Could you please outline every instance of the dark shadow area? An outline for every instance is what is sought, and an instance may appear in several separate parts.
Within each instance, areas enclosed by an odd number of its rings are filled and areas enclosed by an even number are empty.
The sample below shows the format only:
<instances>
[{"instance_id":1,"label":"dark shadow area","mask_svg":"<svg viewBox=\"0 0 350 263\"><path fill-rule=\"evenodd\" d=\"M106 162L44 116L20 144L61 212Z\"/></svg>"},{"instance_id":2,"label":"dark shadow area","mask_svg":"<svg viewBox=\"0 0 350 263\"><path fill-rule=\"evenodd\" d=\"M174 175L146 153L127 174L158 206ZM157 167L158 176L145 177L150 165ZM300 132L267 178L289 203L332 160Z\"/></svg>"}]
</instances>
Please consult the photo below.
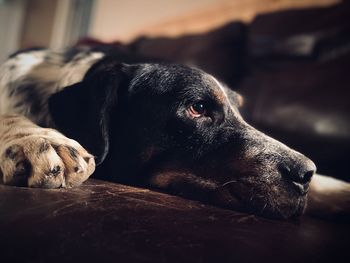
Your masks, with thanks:
<instances>
[{"instance_id":1,"label":"dark shadow area","mask_svg":"<svg viewBox=\"0 0 350 263\"><path fill-rule=\"evenodd\" d=\"M138 188L90 179L80 187L67 190L54 190L19 188L0 185L0 210L1 254L2 262L187 262L319 262L345 262L350 236L350 228L348 224L336 224L305 217L298 221L282 221L270 220L202 204L197 202Z\"/></svg>"}]
</instances>

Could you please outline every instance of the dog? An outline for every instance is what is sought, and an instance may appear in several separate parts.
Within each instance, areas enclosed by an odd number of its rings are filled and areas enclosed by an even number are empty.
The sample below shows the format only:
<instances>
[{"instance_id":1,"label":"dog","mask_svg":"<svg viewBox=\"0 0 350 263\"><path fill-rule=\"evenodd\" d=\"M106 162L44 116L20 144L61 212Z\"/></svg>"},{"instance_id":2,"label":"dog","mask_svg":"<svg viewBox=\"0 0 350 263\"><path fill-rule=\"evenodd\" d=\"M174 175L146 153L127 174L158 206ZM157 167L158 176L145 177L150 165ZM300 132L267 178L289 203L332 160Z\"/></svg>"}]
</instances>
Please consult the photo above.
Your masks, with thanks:
<instances>
[{"instance_id":1,"label":"dog","mask_svg":"<svg viewBox=\"0 0 350 263\"><path fill-rule=\"evenodd\" d=\"M0 174L5 185L48 188L72 187L80 185L93 174L97 178L143 187L147 187L232 209L245 211L266 217L283 219L299 217L306 211L315 214L345 213L350 211L350 185L332 178L315 174L316 166L310 159L257 130L244 121L239 111L243 103L242 97L213 76L198 69L176 64L164 63L140 63L126 64L105 53L82 48L75 48L58 52L42 49L19 52L11 56L0 68Z\"/></svg>"}]
</instances>

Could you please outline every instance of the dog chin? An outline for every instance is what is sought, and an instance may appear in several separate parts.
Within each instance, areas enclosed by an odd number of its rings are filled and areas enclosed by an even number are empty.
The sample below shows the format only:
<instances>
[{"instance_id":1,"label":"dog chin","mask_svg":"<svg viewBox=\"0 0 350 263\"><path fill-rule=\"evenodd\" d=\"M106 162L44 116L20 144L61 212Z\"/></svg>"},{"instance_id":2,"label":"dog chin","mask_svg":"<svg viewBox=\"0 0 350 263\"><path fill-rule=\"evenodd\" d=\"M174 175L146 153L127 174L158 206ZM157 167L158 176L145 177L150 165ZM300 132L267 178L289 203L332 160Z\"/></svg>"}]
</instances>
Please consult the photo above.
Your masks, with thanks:
<instances>
[{"instance_id":1,"label":"dog chin","mask_svg":"<svg viewBox=\"0 0 350 263\"><path fill-rule=\"evenodd\" d=\"M217 206L232 210L251 213L260 216L276 219L281 219L296 218L302 215L305 209L306 203L306 195L299 195L293 189L289 189L285 184L275 181L273 186L263 183L259 185L255 184L249 184L241 182L224 186L220 186L212 181L198 177L193 174L174 172L164 172L153 175L150 182L151 186L163 191L191 199L213 204Z\"/></svg>"},{"instance_id":2,"label":"dog chin","mask_svg":"<svg viewBox=\"0 0 350 263\"><path fill-rule=\"evenodd\" d=\"M307 199L307 195L299 195L295 194L287 189L281 189L281 193L273 194L275 193L270 193L266 195L259 194L259 191L252 195L246 195L247 192L238 192L231 189L227 191L222 191L221 195L221 199L217 198L218 203L232 210L237 210L250 213L268 218L275 219L292 219L300 217L304 212L306 207Z\"/></svg>"},{"instance_id":3,"label":"dog chin","mask_svg":"<svg viewBox=\"0 0 350 263\"><path fill-rule=\"evenodd\" d=\"M252 206L255 211L252 211L256 214L259 214L263 216L268 218L279 219L294 219L299 217L304 213L306 206L306 198L304 197L300 197L293 200L291 200L287 203L284 202L271 204L266 205L265 209L261 209L261 207L256 207Z\"/></svg>"}]
</instances>

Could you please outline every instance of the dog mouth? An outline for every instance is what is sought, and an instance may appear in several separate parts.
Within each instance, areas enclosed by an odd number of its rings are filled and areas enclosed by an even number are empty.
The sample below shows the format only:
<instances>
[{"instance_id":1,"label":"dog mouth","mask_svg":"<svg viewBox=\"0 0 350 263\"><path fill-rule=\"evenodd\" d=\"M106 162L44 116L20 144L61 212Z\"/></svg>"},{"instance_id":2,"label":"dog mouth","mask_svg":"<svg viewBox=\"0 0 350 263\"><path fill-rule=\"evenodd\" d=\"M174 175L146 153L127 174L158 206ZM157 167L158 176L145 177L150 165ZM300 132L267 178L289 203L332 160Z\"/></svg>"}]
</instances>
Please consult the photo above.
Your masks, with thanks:
<instances>
[{"instance_id":1,"label":"dog mouth","mask_svg":"<svg viewBox=\"0 0 350 263\"><path fill-rule=\"evenodd\" d=\"M302 196L308 195L307 194L309 190L309 185L311 184L307 183L303 184L304 183L293 182L288 183L291 185L292 189L298 193Z\"/></svg>"},{"instance_id":2,"label":"dog mouth","mask_svg":"<svg viewBox=\"0 0 350 263\"><path fill-rule=\"evenodd\" d=\"M271 186L260 184L253 185L245 182L241 182L237 180L230 180L223 184L218 190L220 191L222 204L228 208L234 210L251 213L256 215L274 219L282 219L297 218L301 216L306 208L307 194L309 186L308 184L290 183L282 183Z\"/></svg>"},{"instance_id":3,"label":"dog mouth","mask_svg":"<svg viewBox=\"0 0 350 263\"><path fill-rule=\"evenodd\" d=\"M191 173L168 172L159 173L153 176L151 182L151 187L177 195L215 205L227 209L254 214L260 216L273 219L283 219L296 218L302 215L306 207L308 184L302 184L288 181L281 179L260 180L256 176L230 179L223 183L219 183L212 180L203 178Z\"/></svg>"}]
</instances>

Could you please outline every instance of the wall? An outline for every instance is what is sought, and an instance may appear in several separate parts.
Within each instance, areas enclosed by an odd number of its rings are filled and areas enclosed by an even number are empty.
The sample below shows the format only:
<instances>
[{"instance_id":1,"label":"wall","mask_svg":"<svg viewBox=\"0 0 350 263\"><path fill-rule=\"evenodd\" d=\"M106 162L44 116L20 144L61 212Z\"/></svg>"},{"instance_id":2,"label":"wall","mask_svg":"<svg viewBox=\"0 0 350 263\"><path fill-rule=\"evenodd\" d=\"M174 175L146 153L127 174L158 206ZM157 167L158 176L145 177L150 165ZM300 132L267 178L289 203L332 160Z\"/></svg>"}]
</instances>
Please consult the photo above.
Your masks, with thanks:
<instances>
[{"instance_id":1,"label":"wall","mask_svg":"<svg viewBox=\"0 0 350 263\"><path fill-rule=\"evenodd\" d=\"M95 0L95 7L90 29L90 35L105 41L111 41L115 40L130 41L136 36L142 34L176 36L180 34L202 32L214 27L219 26L232 19L246 21L250 21L257 13L268 12L295 7L301 8L315 6L325 6L339 2L339 0L189 0Z\"/></svg>"},{"instance_id":2,"label":"wall","mask_svg":"<svg viewBox=\"0 0 350 263\"><path fill-rule=\"evenodd\" d=\"M90 31L90 35L106 40L116 40L114 39L128 40L132 38L138 31L146 26L150 26L167 20L171 17L178 17L190 11L196 10L201 7L216 4L222 2L227 2L227 0L161 0L131 0L96 0L94 13Z\"/></svg>"},{"instance_id":3,"label":"wall","mask_svg":"<svg viewBox=\"0 0 350 263\"><path fill-rule=\"evenodd\" d=\"M58 0L45 0L47 1L39 0L30 0L27 4L26 14L24 18L24 24L22 36L21 41L21 47L24 48L28 47L37 46L48 47L50 44L53 28L57 3Z\"/></svg>"},{"instance_id":4,"label":"wall","mask_svg":"<svg viewBox=\"0 0 350 263\"><path fill-rule=\"evenodd\" d=\"M26 2L23 0L18 0L6 1L2 0L0 3L0 34L1 38L0 51L0 63L8 57L8 55L18 49L21 36L23 19L26 5Z\"/></svg>"}]
</instances>

